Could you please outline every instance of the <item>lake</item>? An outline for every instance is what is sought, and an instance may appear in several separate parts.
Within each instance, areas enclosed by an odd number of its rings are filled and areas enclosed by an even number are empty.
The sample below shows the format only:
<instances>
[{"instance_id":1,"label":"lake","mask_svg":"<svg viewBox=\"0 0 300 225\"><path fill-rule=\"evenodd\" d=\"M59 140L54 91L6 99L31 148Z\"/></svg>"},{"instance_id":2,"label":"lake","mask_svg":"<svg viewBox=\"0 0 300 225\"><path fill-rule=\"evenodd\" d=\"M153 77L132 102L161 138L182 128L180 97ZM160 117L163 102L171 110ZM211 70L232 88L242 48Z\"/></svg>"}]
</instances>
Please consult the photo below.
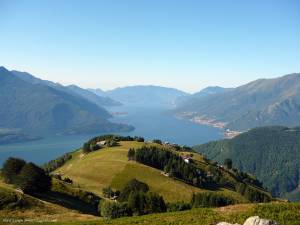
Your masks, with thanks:
<instances>
[{"instance_id":1,"label":"lake","mask_svg":"<svg viewBox=\"0 0 300 225\"><path fill-rule=\"evenodd\" d=\"M191 146L204 143L209 141L223 138L223 133L218 129L202 125L192 123L188 121L176 119L176 118L166 113L165 109L160 107L150 108L141 107L131 105L133 106L124 106L112 108L109 110L117 114L111 121L130 124L136 128L134 131L126 133L120 133L121 135L142 136L149 140L156 138L173 143ZM4 145L0 145L0 166L10 156L23 158L25 160L34 162L38 164L42 164L61 155L66 152L72 151L83 146L81 145L90 138L100 134L90 134L88 135L80 135L58 136L46 137L40 140L31 142L12 144Z\"/></svg>"}]
</instances>

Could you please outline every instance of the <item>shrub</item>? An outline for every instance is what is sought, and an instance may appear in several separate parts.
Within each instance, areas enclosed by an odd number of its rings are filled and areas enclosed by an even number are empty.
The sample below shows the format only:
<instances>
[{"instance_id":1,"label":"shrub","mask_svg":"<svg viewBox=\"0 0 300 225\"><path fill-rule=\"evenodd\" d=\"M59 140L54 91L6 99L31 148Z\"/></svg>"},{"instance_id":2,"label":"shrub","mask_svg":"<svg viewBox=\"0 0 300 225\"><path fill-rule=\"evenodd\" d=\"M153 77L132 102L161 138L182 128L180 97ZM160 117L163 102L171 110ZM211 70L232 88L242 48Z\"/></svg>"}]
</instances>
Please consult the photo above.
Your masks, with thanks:
<instances>
[{"instance_id":1,"label":"shrub","mask_svg":"<svg viewBox=\"0 0 300 225\"><path fill-rule=\"evenodd\" d=\"M12 184L17 182L17 176L20 172L23 167L26 163L25 161L21 159L9 157L5 162L2 169L2 172L5 182L8 183Z\"/></svg>"},{"instance_id":2,"label":"shrub","mask_svg":"<svg viewBox=\"0 0 300 225\"><path fill-rule=\"evenodd\" d=\"M101 201L100 204L100 212L103 217L111 219L127 216L131 216L132 214L126 203L113 202L105 201Z\"/></svg>"},{"instance_id":3,"label":"shrub","mask_svg":"<svg viewBox=\"0 0 300 225\"><path fill-rule=\"evenodd\" d=\"M172 212L179 211L190 210L192 207L190 203L181 202L178 202L174 203L169 203L167 206L167 211Z\"/></svg>"},{"instance_id":4,"label":"shrub","mask_svg":"<svg viewBox=\"0 0 300 225\"><path fill-rule=\"evenodd\" d=\"M133 160L135 156L135 150L131 148L130 148L127 155L128 156L128 160Z\"/></svg>"},{"instance_id":5,"label":"shrub","mask_svg":"<svg viewBox=\"0 0 300 225\"><path fill-rule=\"evenodd\" d=\"M40 192L49 190L51 186L51 178L47 175L43 169L39 167L32 163L26 163L22 168L19 174L18 173L18 178L16 183L24 192L29 194L33 194L37 192Z\"/></svg>"},{"instance_id":6,"label":"shrub","mask_svg":"<svg viewBox=\"0 0 300 225\"><path fill-rule=\"evenodd\" d=\"M103 194L105 198L110 198L114 196L114 193L111 187L106 187L102 189Z\"/></svg>"}]
</instances>

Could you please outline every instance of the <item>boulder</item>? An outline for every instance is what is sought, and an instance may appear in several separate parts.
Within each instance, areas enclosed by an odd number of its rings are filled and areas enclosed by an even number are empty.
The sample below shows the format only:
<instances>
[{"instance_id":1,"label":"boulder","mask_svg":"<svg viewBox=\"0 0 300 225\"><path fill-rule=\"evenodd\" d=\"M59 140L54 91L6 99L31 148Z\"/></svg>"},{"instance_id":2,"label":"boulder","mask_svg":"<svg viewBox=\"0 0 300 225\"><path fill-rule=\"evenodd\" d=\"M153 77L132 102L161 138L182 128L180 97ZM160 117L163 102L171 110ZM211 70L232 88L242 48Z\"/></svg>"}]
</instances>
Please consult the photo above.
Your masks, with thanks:
<instances>
[{"instance_id":1,"label":"boulder","mask_svg":"<svg viewBox=\"0 0 300 225\"><path fill-rule=\"evenodd\" d=\"M254 217L249 217L244 223L243 225L280 225L280 224L274 221L266 219L263 219L257 216L252 216Z\"/></svg>"},{"instance_id":2,"label":"boulder","mask_svg":"<svg viewBox=\"0 0 300 225\"><path fill-rule=\"evenodd\" d=\"M221 222L216 225L241 225L236 223L234 224L233 224L225 222Z\"/></svg>"},{"instance_id":3,"label":"boulder","mask_svg":"<svg viewBox=\"0 0 300 225\"><path fill-rule=\"evenodd\" d=\"M280 225L280 224L274 221L266 219L263 219L257 216L252 216L254 217L249 217L244 223L243 225ZM221 222L216 225L241 225L236 223L234 224L233 224L225 222Z\"/></svg>"}]
</instances>

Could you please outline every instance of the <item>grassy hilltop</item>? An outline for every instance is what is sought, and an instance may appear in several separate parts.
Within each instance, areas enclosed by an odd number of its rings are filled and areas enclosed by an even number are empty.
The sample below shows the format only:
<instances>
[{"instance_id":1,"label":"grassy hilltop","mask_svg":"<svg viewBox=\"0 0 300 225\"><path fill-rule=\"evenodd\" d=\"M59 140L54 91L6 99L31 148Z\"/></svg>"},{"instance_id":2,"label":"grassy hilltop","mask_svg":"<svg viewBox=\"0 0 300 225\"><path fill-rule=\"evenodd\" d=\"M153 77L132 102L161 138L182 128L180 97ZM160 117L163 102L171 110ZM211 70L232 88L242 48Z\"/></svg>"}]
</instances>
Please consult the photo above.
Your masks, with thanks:
<instances>
[{"instance_id":1,"label":"grassy hilltop","mask_svg":"<svg viewBox=\"0 0 300 225\"><path fill-rule=\"evenodd\" d=\"M167 202L185 201L190 202L193 193L208 191L187 184L182 182L165 176L160 170L132 161L128 160L127 155L129 148L136 148L141 147L146 144L141 142L131 141L120 142L120 145L115 147L109 147L96 151L90 153L86 155L81 150L74 152L71 160L67 161L67 163L55 171L55 173L59 173L66 177L70 178L81 187L89 191L91 191L101 196L102 194L102 188L110 186L114 189L120 190L130 180L134 178L146 183L149 185L151 190L162 195ZM231 196L240 202L248 202L243 197L233 191L224 188L216 191ZM201 154L193 153L195 160L205 165L209 165L203 159ZM150 143L145 145L158 145Z\"/></svg>"}]
</instances>

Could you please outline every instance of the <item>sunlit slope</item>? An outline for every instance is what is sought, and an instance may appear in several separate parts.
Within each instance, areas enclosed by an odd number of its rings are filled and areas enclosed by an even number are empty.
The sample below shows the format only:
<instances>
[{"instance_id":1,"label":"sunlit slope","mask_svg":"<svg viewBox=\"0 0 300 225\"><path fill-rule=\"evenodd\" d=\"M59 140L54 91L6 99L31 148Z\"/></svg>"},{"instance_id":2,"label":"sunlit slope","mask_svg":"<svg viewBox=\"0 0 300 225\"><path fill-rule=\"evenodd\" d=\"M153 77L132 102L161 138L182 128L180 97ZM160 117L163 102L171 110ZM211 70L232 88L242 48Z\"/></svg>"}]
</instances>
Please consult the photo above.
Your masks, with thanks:
<instances>
[{"instance_id":1,"label":"sunlit slope","mask_svg":"<svg viewBox=\"0 0 300 225\"><path fill-rule=\"evenodd\" d=\"M0 179L0 223L5 220L13 218L12 222L25 219L25 218L32 222L43 221L69 221L73 220L80 221L84 220L85 221L93 219L93 220L97 219L94 216L80 213L74 210L68 209L59 205L44 201L26 194L22 193L16 189L11 185L6 184Z\"/></svg>"},{"instance_id":2,"label":"sunlit slope","mask_svg":"<svg viewBox=\"0 0 300 225\"><path fill-rule=\"evenodd\" d=\"M120 145L116 147L105 148L88 154L83 154L81 150L74 153L72 159L63 166L55 171L55 173L59 173L65 177L71 178L75 183L77 185L84 189L95 193L101 196L103 187L111 186L114 189L120 190L130 180L134 178L146 183L149 185L151 191L161 194L167 202L185 201L189 202L193 193L201 192L206 190L198 188L168 177L162 174L162 171L144 165L133 161L129 161L127 157L128 148L138 148L145 144L145 143L131 141L129 142L120 142ZM216 192L221 192L234 198L240 202L247 202L240 194L226 189L221 189ZM195 158L200 158L201 156L195 153Z\"/></svg>"}]
</instances>

